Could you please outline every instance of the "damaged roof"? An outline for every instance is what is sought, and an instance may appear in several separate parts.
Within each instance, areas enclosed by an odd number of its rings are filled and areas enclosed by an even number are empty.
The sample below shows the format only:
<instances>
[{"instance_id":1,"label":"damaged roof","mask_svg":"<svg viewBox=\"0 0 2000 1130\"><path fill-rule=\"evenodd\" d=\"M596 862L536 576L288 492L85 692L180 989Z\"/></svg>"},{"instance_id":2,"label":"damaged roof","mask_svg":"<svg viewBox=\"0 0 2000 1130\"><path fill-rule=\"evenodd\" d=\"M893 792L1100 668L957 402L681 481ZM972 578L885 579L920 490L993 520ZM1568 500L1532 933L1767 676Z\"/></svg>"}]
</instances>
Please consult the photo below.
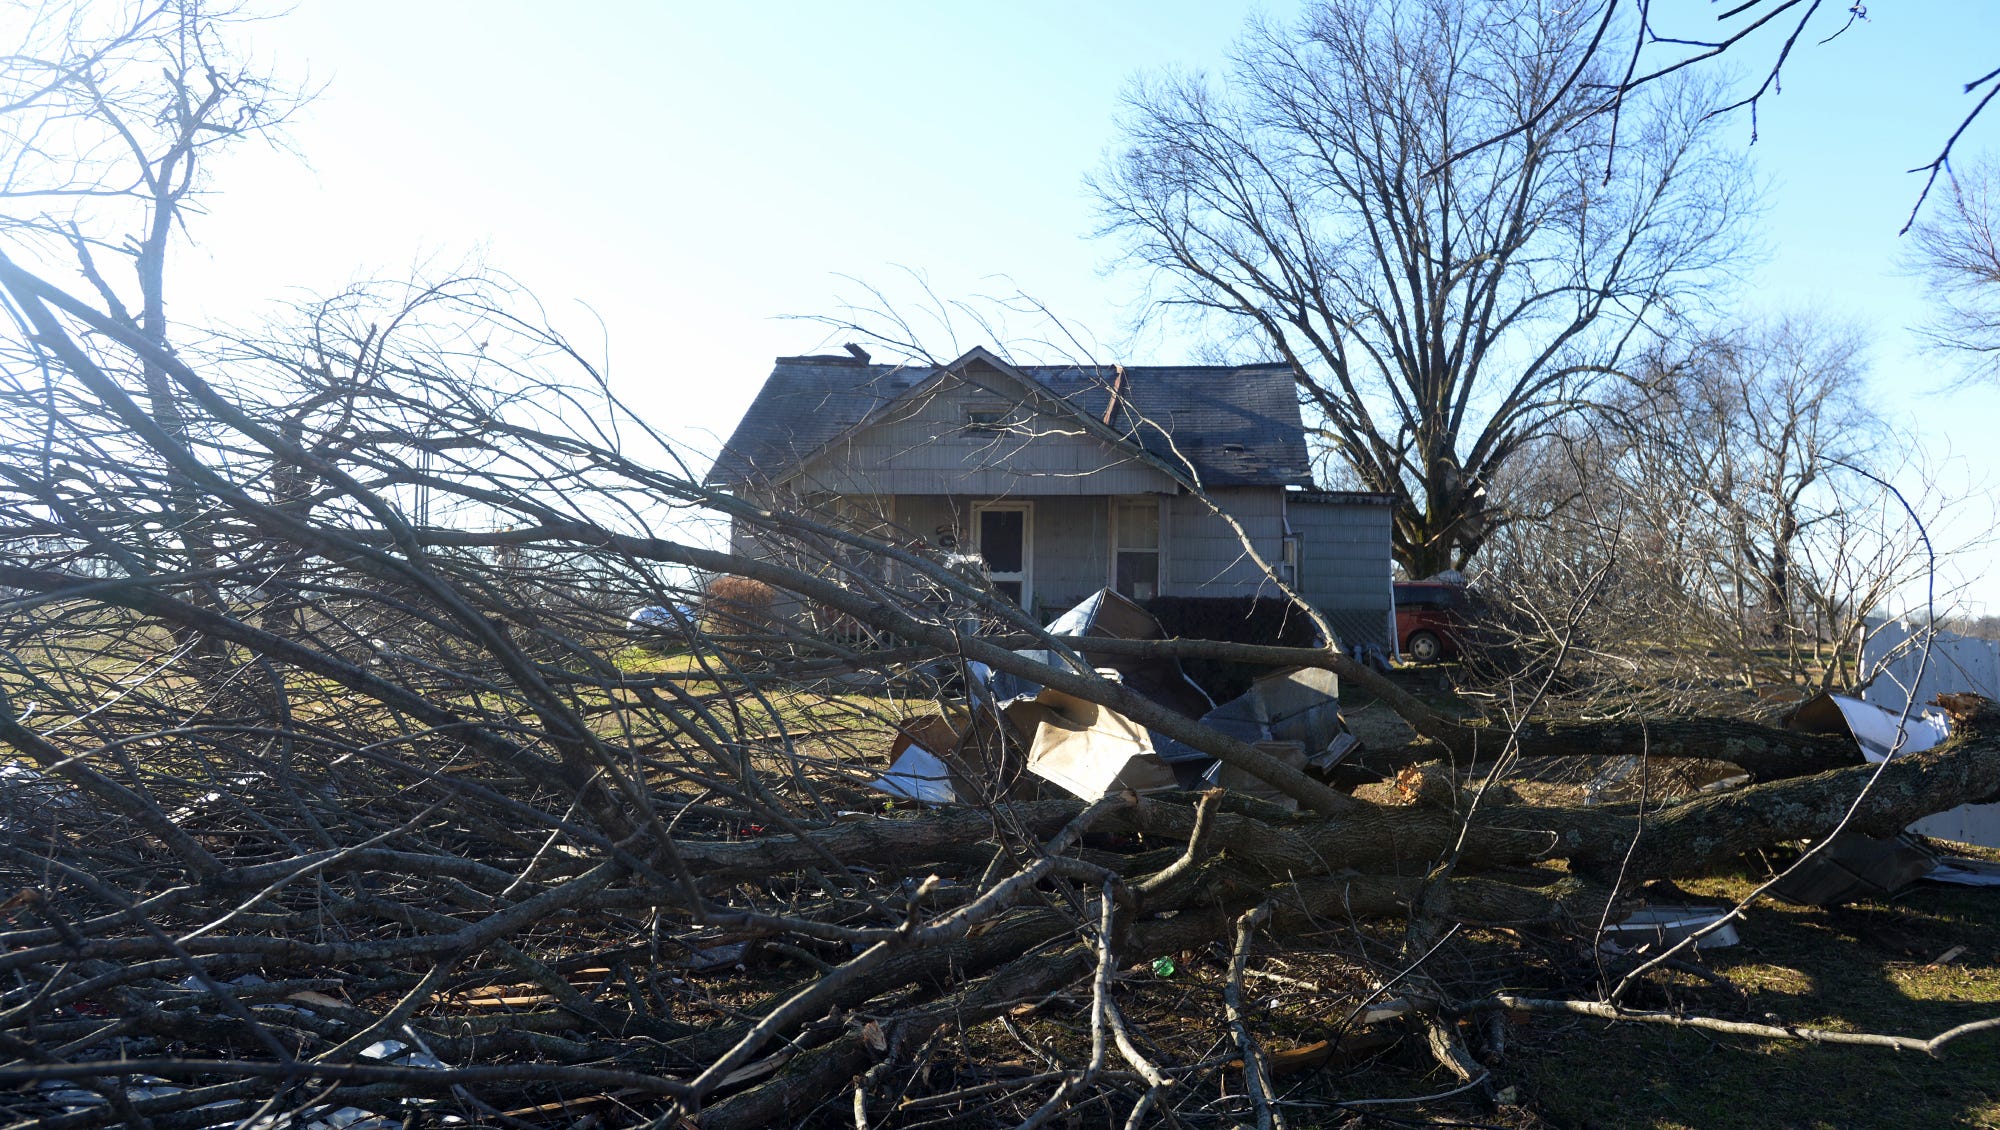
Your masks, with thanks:
<instances>
[{"instance_id":1,"label":"damaged roof","mask_svg":"<svg viewBox=\"0 0 2000 1130\"><path fill-rule=\"evenodd\" d=\"M882 364L847 355L781 357L706 478L713 485L730 485L780 475L894 403L946 373L961 373L981 361L1000 373L1023 378L1105 434L1186 475L1189 468L1204 486L1313 485L1291 368L1283 363L1233 366L1124 366L1121 378L1115 368L1072 365L1010 365L980 348L948 365L937 367Z\"/></svg>"}]
</instances>

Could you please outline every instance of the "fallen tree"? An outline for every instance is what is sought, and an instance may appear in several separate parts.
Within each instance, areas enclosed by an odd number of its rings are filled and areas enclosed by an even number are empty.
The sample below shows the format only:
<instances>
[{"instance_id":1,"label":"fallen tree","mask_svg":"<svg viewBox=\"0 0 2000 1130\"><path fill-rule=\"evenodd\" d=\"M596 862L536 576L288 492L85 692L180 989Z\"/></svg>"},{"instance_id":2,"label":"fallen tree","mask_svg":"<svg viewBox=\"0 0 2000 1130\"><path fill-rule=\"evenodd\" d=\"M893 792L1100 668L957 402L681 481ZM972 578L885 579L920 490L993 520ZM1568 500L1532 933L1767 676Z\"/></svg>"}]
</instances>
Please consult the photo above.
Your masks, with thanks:
<instances>
[{"instance_id":1,"label":"fallen tree","mask_svg":"<svg viewBox=\"0 0 2000 1130\"><path fill-rule=\"evenodd\" d=\"M248 342L199 365L160 349L126 324L0 261L0 281L30 326L0 384L0 737L16 760L0 774L0 1078L22 1120L49 1127L206 1126L279 1114L570 1125L580 1118L724 1128L824 1119L910 1126L942 1115L1031 1124L1086 1106L1119 1120L1216 1102L1217 1117L1272 1118L1265 1038L1241 989L1257 937L1321 935L1350 958L1351 980L1320 988L1343 1033L1393 994L1442 1064L1473 1085L1485 1076L1451 1020L1497 1009L1556 1010L1547 1000L1443 993L1423 963L1453 933L1495 926L1589 940L1640 884L1839 827L1882 833L1963 802L2000 796L2000 714L1962 702L1951 741L1876 769L1838 741L1719 718L1540 726L1445 718L1336 652L1199 641L1089 641L1090 650L1327 667L1380 692L1424 737L1374 757L1417 774L1407 797L1360 797L1089 671L1015 650L1074 654L1082 640L1047 636L947 563L819 514L766 511L704 488L673 449L624 413L567 344L477 280L319 311L300 340ZM1300 811L1217 790L1083 799L1042 792L995 762L979 802L924 808L870 790L896 726L914 714L979 711L964 695L975 662L1108 708L1266 782ZM1588 808L1526 803L1493 783L1514 758L1728 759L1757 778L1737 791ZM667 631L630 610L701 605L708 576L753 578L874 632L870 646L715 606ZM1222 1023L1180 1015L1148 994L1212 945L1224 946ZM798 564L734 556L700 522L745 521L802 547ZM150 367L175 382L181 426L162 429L136 393ZM187 557L170 524L195 500L204 526L201 559Z\"/></svg>"}]
</instances>

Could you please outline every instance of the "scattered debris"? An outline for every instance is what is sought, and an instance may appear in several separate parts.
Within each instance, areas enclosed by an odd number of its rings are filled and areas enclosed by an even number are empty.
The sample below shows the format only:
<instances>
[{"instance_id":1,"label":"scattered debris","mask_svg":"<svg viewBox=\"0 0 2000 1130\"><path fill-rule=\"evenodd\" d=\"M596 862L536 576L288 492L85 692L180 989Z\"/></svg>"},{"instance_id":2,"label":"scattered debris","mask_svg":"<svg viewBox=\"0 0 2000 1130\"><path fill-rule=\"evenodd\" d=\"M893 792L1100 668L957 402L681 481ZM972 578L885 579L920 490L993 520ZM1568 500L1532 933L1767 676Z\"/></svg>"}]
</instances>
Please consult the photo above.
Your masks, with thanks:
<instances>
[{"instance_id":1,"label":"scattered debris","mask_svg":"<svg viewBox=\"0 0 2000 1130\"><path fill-rule=\"evenodd\" d=\"M1045 688L1034 704L1046 710L1036 713L1028 770L1086 799L1095 799L1114 789L1130 788L1142 792L1171 788L1197 789L1218 786L1293 808L1297 802L1251 774L1222 764L1215 758L1148 729L1107 708ZM1245 695L1203 715L1200 720L1218 732L1237 738L1294 767L1330 768L1360 744L1342 726L1337 700L1314 688L1318 680L1297 678L1303 668L1261 678ZM1031 716L1009 708L1009 717L1025 723Z\"/></svg>"},{"instance_id":2,"label":"scattered debris","mask_svg":"<svg viewBox=\"0 0 2000 1130\"><path fill-rule=\"evenodd\" d=\"M1000 710L1007 733L981 728L964 712L903 723L892 747L888 772L868 783L880 792L929 804L951 804L996 794L1010 743L1026 748L1026 771L1087 800L1128 789L1138 792L1221 787L1293 808L1297 802L1250 774L1224 766L1216 758L1149 729L1112 710L1014 676L973 665L973 702ZM1084 647L1079 653L1091 670L1298 768L1330 769L1362 744L1347 729L1340 710L1338 677L1328 670L1300 667L1274 671L1255 679L1245 693L1219 706L1171 659L1100 655ZM1078 604L1048 626L1052 635L1139 640L1163 639L1160 622L1132 600L1106 588ZM1045 663L1077 668L1075 660L1046 650L1020 652Z\"/></svg>"},{"instance_id":3,"label":"scattered debris","mask_svg":"<svg viewBox=\"0 0 2000 1130\"><path fill-rule=\"evenodd\" d=\"M1831 906L1862 898L1886 898L1925 877L1974 885L2000 885L2000 871L1984 882L1974 869L1955 868L1940 876L1939 854L1909 832L1885 839L1846 831L1786 876L1770 891L1775 897L1799 905ZM1928 750L1949 736L1950 722L1947 713L1934 705L1911 709L1907 715L1851 697L1821 694L1799 706L1785 722L1788 729L1810 733L1844 734L1855 741L1866 761L1879 764L1894 755Z\"/></svg>"},{"instance_id":4,"label":"scattered debris","mask_svg":"<svg viewBox=\"0 0 2000 1130\"><path fill-rule=\"evenodd\" d=\"M889 752L890 766L884 775L868 783L871 787L891 795L931 804L970 803L987 795L1005 791L1003 758L1006 739L990 722L959 709L948 714L927 715L902 722ZM1009 715L1023 712L1010 705Z\"/></svg>"},{"instance_id":5,"label":"scattered debris","mask_svg":"<svg viewBox=\"0 0 2000 1130\"><path fill-rule=\"evenodd\" d=\"M1991 699L2000 699L2000 641L1974 638L1906 618L1878 623L1866 634L1861 651L1859 672L1864 684L1863 699L1893 711L1910 702L1938 702L1941 696L1967 692ZM1926 817L1910 825L1911 830L1927 837L2000 849L2000 803L1964 804Z\"/></svg>"},{"instance_id":6,"label":"scattered debris","mask_svg":"<svg viewBox=\"0 0 2000 1130\"><path fill-rule=\"evenodd\" d=\"M23 762L0 763L0 832L6 832L14 820L46 821L56 814L76 806L80 800L76 792L67 782L50 777Z\"/></svg>"},{"instance_id":7,"label":"scattered debris","mask_svg":"<svg viewBox=\"0 0 2000 1130\"><path fill-rule=\"evenodd\" d=\"M1340 711L1338 678L1333 672L1315 668L1290 668L1273 672L1255 680L1246 693L1208 712L1200 721L1212 728L1253 744L1266 741L1293 742L1306 752L1305 763L1322 770L1329 769L1359 745L1352 734L1348 733Z\"/></svg>"},{"instance_id":8,"label":"scattered debris","mask_svg":"<svg viewBox=\"0 0 2000 1130\"><path fill-rule=\"evenodd\" d=\"M884 775L868 783L871 787L894 796L934 804L953 803L959 799L958 792L953 786L949 767L933 753L901 733L891 753L891 763Z\"/></svg>"},{"instance_id":9,"label":"scattered debris","mask_svg":"<svg viewBox=\"0 0 2000 1130\"><path fill-rule=\"evenodd\" d=\"M1174 658L1142 658L1103 655L1082 647L1078 652L1085 665L1051 650L1025 650L1019 653L1048 665L1079 670L1112 670L1132 690L1183 714L1197 718L1215 706L1205 691L1188 677ZM1158 620L1134 601L1109 589L1100 589L1049 624L1046 630L1052 635L1140 641L1165 639L1167 635ZM989 691L999 706L1034 697L1042 689L1027 680L1003 671L989 675Z\"/></svg>"},{"instance_id":10,"label":"scattered debris","mask_svg":"<svg viewBox=\"0 0 2000 1130\"><path fill-rule=\"evenodd\" d=\"M38 1098L61 1106L67 1113L103 1105L108 1101L98 1092L84 1089L67 1080L49 1080L37 1085ZM148 1075L135 1075L120 1088L127 1100L140 1100L180 1094L183 1088L171 1084L165 1079Z\"/></svg>"},{"instance_id":11,"label":"scattered debris","mask_svg":"<svg viewBox=\"0 0 2000 1130\"><path fill-rule=\"evenodd\" d=\"M1934 706L1914 707L1904 719L1902 712L1850 697L1823 693L1800 705L1786 721L1786 728L1805 733L1845 734L1854 740L1869 763L1880 763L1893 754L1921 752L1942 742L1950 733L1950 719L1944 710Z\"/></svg>"},{"instance_id":12,"label":"scattered debris","mask_svg":"<svg viewBox=\"0 0 2000 1130\"><path fill-rule=\"evenodd\" d=\"M1248 796L1252 796L1287 809L1297 809L1297 801L1247 771L1213 761L1201 779L1204 785L1219 787ZM1260 751L1293 768L1304 768L1308 762L1304 748L1296 741L1260 741L1252 744Z\"/></svg>"},{"instance_id":13,"label":"scattered debris","mask_svg":"<svg viewBox=\"0 0 2000 1130\"><path fill-rule=\"evenodd\" d=\"M626 628L636 636L665 643L682 643L693 637L697 631L698 611L692 604L648 605L637 608L627 617Z\"/></svg>"},{"instance_id":14,"label":"scattered debris","mask_svg":"<svg viewBox=\"0 0 2000 1130\"><path fill-rule=\"evenodd\" d=\"M449 1065L426 1052L401 1041L391 1039L376 1042L361 1050L360 1055L365 1058L378 1060L399 1066L438 1070L448 1069Z\"/></svg>"}]
</instances>

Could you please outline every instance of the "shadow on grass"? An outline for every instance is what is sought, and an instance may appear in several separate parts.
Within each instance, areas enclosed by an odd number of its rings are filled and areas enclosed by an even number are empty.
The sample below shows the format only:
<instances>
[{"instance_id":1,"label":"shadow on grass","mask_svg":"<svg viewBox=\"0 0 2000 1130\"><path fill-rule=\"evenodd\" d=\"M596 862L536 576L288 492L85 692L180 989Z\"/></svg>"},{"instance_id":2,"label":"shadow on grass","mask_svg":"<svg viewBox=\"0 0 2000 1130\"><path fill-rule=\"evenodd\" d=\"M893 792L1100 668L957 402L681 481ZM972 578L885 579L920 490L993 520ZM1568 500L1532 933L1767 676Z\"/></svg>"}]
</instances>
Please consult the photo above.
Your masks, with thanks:
<instances>
[{"instance_id":1,"label":"shadow on grass","mask_svg":"<svg viewBox=\"0 0 2000 1130\"><path fill-rule=\"evenodd\" d=\"M1935 1058L1888 1049L1773 1042L1687 1030L1539 1020L1523 1032L1514 1069L1524 1102L1549 1126L1573 1130L1602 1127L1691 1128L2000 1127L2000 1035L1978 1034L1949 1045ZM1742 989L1742 996L1693 980L1652 991L1649 1007L1668 1005L1721 1018L1929 1038L1953 1026L2000 1012L2000 893L1925 884L1890 903L1868 903L1831 910L1760 904L1741 926L1743 945L1705 954L1706 964ZM1701 898L1727 902L1748 893L1748 876L1726 875L1681 884ZM1947 964L1929 964L1959 945L1966 948Z\"/></svg>"}]
</instances>

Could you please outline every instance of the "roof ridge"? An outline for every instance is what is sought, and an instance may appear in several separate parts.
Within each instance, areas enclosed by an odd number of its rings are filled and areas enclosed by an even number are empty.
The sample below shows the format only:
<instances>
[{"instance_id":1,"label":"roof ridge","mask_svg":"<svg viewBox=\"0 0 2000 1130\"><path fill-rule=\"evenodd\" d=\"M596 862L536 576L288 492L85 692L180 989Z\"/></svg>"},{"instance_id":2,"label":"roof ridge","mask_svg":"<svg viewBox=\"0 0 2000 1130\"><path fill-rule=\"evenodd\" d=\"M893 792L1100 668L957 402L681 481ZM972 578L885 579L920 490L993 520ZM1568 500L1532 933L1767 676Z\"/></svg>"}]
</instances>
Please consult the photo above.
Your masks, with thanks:
<instances>
[{"instance_id":1,"label":"roof ridge","mask_svg":"<svg viewBox=\"0 0 2000 1130\"><path fill-rule=\"evenodd\" d=\"M780 355L775 358L774 364L810 364L833 365L856 368L863 367L875 367L876 363L846 354L814 354L810 355Z\"/></svg>"},{"instance_id":2,"label":"roof ridge","mask_svg":"<svg viewBox=\"0 0 2000 1130\"><path fill-rule=\"evenodd\" d=\"M1291 363L1283 361L1233 364L1175 364L1095 363L1087 365L1080 363L1041 363L1018 365L1014 367L1024 372L1047 371L1109 372L1121 365L1127 371L1169 370L1230 372L1261 369L1290 369Z\"/></svg>"}]
</instances>

